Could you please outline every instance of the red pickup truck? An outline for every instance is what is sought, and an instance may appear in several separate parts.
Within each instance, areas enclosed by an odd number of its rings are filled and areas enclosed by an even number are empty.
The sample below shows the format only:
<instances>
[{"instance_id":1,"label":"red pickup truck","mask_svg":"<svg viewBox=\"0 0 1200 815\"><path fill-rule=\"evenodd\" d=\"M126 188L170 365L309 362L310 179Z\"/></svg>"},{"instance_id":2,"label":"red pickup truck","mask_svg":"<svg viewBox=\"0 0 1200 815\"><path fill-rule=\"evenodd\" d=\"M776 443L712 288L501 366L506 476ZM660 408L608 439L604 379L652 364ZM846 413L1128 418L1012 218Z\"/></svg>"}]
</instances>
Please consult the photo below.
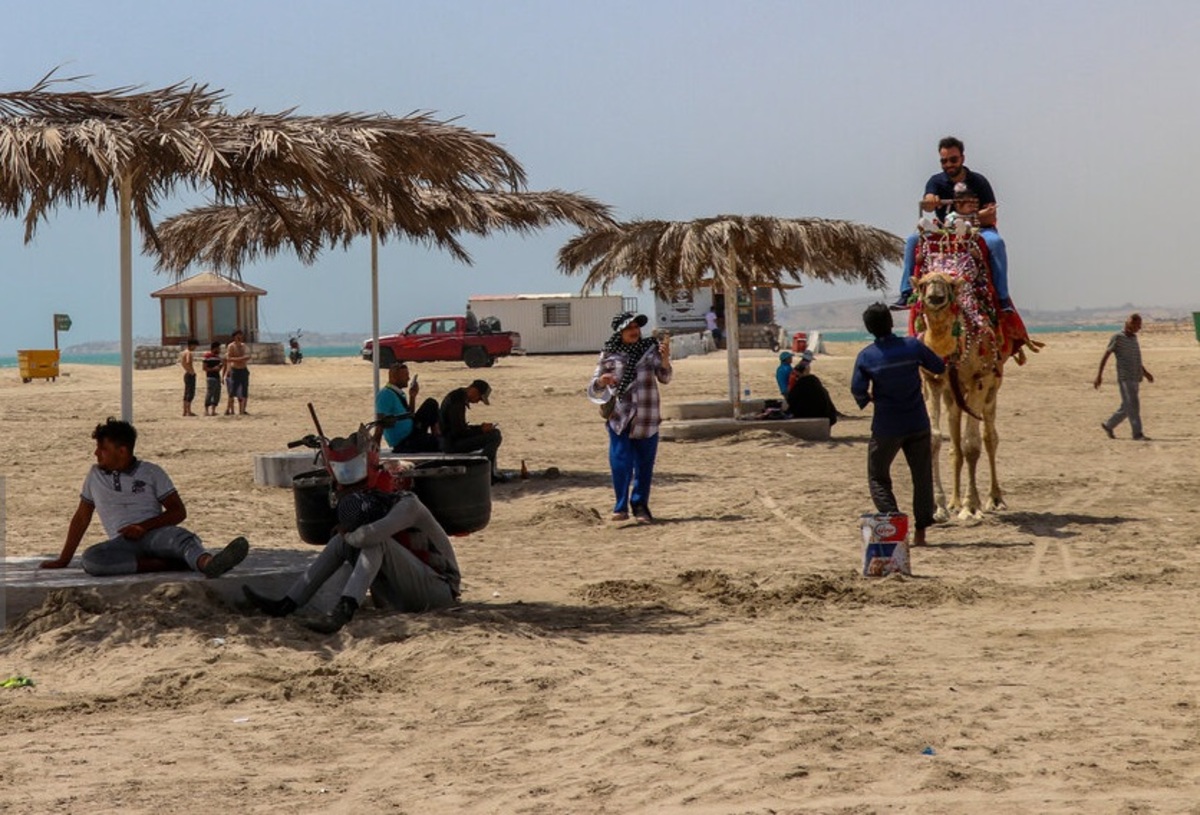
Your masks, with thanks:
<instances>
[{"instance_id":1,"label":"red pickup truck","mask_svg":"<svg viewBox=\"0 0 1200 815\"><path fill-rule=\"evenodd\" d=\"M434 316L417 318L400 333L379 337L379 365L386 368L395 361L413 362L462 360L469 368L491 367L497 358L509 355L520 346L520 334L500 331L497 324L487 320L480 321L481 329L467 332L465 316ZM369 362L373 356L373 342L367 339L362 346L362 357Z\"/></svg>"}]
</instances>

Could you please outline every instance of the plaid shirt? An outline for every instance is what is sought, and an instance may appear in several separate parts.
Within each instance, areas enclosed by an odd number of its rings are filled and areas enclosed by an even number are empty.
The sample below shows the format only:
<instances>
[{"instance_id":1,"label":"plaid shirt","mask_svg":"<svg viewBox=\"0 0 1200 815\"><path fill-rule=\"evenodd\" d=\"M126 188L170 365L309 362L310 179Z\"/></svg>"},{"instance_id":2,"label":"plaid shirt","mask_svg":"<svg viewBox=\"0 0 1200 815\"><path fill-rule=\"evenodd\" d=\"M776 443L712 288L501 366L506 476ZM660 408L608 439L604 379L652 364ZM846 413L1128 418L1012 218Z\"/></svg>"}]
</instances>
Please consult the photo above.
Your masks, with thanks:
<instances>
[{"instance_id":1,"label":"plaid shirt","mask_svg":"<svg viewBox=\"0 0 1200 815\"><path fill-rule=\"evenodd\" d=\"M630 439L650 438L657 434L661 420L658 383L666 384L670 382L673 369L664 366L659 350L655 347L647 350L637 363L636 376L627 391L618 399L614 410L608 420L608 425L619 435L628 428ZM605 388L598 383L599 376L611 372L620 382L625 368L625 355L618 353L602 352L588 389L588 396L595 398L603 397Z\"/></svg>"}]
</instances>

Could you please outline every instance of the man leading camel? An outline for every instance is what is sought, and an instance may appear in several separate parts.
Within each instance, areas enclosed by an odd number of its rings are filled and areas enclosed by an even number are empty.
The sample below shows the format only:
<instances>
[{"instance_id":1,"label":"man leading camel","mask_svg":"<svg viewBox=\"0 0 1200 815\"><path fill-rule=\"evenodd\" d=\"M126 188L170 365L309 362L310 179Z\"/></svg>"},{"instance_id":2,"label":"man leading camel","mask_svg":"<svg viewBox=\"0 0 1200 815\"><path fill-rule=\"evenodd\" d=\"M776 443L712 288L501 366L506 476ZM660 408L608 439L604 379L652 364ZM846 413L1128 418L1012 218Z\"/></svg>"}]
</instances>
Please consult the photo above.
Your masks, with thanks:
<instances>
[{"instance_id":1,"label":"man leading camel","mask_svg":"<svg viewBox=\"0 0 1200 815\"><path fill-rule=\"evenodd\" d=\"M926 528L934 523L934 501L930 421L922 395L920 368L939 375L946 369L943 359L915 337L897 337L893 332L893 321L888 306L876 302L863 313L864 325L875 338L874 343L858 353L851 382L851 391L860 409L873 402L875 406L868 452L868 478L872 500L879 513L898 513L898 505L893 491L890 469L897 453L903 450L913 481L914 546L925 544Z\"/></svg>"}]
</instances>

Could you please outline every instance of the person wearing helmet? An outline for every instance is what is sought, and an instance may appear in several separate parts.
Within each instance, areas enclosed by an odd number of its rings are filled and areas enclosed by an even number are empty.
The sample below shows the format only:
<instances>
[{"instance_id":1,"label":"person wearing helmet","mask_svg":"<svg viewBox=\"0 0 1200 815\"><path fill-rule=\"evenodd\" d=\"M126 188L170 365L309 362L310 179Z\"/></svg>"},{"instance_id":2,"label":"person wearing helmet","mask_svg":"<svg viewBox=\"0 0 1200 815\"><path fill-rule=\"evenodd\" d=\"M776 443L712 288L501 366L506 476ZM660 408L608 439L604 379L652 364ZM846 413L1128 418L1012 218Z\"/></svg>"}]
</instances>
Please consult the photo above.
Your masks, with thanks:
<instances>
[{"instance_id":1,"label":"person wearing helmet","mask_svg":"<svg viewBox=\"0 0 1200 815\"><path fill-rule=\"evenodd\" d=\"M351 621L370 593L377 607L415 613L456 604L460 596L461 576L453 548L445 530L419 498L411 492L395 492L374 478L379 473L376 442L363 427L356 433L329 441L326 459L336 485L338 524L319 556L289 588L282 598L270 598L243 584L243 595L258 609L272 617L286 617L306 605L327 582L343 573L343 566L350 565L336 604L328 613L305 616L301 624L320 633L335 633Z\"/></svg>"}]
</instances>

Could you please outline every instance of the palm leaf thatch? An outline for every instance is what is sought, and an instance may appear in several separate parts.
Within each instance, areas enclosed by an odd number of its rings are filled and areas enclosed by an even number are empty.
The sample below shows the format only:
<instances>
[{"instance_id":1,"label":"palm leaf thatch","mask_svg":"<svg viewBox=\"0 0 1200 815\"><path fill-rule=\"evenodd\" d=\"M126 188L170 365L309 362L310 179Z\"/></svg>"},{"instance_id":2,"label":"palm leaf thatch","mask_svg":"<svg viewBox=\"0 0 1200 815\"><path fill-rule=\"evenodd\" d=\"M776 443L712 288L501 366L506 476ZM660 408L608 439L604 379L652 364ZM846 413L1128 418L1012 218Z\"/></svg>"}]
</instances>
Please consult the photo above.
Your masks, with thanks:
<instances>
[{"instance_id":1,"label":"palm leaf thatch","mask_svg":"<svg viewBox=\"0 0 1200 815\"><path fill-rule=\"evenodd\" d=\"M223 105L223 93L201 84L179 84L147 91L125 86L101 91L62 90L77 78L55 78L52 72L27 91L0 93L0 213L24 217L26 242L32 239L39 222L58 206L91 205L102 211L112 198L120 208L121 276L122 416L128 420L132 413L131 222L135 218L147 239L157 241L151 212L178 187L210 187L218 203L255 202L276 211L300 247L305 239L299 227L289 224L284 199L303 195L324 202L364 199L397 212L414 207L415 191L426 185L455 190L501 187L514 190L524 185L525 176L517 160L485 136L419 112L400 119L382 114L337 114L325 117L299 116L293 112L228 114Z\"/></svg>"},{"instance_id":2,"label":"palm leaf thatch","mask_svg":"<svg viewBox=\"0 0 1200 815\"><path fill-rule=\"evenodd\" d=\"M192 188L208 184L219 204L254 200L273 208L282 198L300 196L334 200L361 197L399 211L410 208L420 186L435 186L449 190L520 189L526 178L518 161L488 138L421 112L398 118L380 114L340 113L327 116L298 116L292 112L227 114L222 105L223 93L203 86L178 84L147 92L123 88L94 92L52 90L59 81L46 78L29 91L0 94L0 210L14 216L25 213L26 241L32 238L38 222L57 206L91 205L103 210L123 179L129 184L133 212L144 235L156 236L151 211L180 183Z\"/></svg>"},{"instance_id":3,"label":"palm leaf thatch","mask_svg":"<svg viewBox=\"0 0 1200 815\"><path fill-rule=\"evenodd\" d=\"M627 278L640 288L650 288L663 297L709 285L729 293L766 286L775 287L785 298L787 289L808 279L829 282L861 282L874 289L885 290L884 264L902 260L903 239L883 230L846 221L811 218L793 219L762 216L723 215L683 222L638 220L586 232L568 242L559 252L559 269L568 275L587 271L583 291L606 290L620 279ZM725 297L726 310L729 393L736 418L741 414L737 323L736 297Z\"/></svg>"},{"instance_id":4,"label":"palm leaf thatch","mask_svg":"<svg viewBox=\"0 0 1200 815\"><path fill-rule=\"evenodd\" d=\"M312 264L323 248L347 247L355 238L371 234L374 227L381 242L391 237L404 238L446 250L460 262L471 263L471 257L458 239L463 234L485 235L499 230L524 234L561 222L589 229L612 224L607 206L585 196L555 190L542 192L462 191L418 189L409 205L399 210L376 205L366 200L323 202L308 198L281 198L273 208L260 205L215 205L193 209L159 223L157 244L147 236L143 249L148 254L158 254L157 268L177 273L196 263L237 273L245 263L272 256L282 249L292 248L303 263Z\"/></svg>"},{"instance_id":5,"label":"palm leaf thatch","mask_svg":"<svg viewBox=\"0 0 1200 815\"><path fill-rule=\"evenodd\" d=\"M814 218L791 219L774 217L723 215L687 221L638 220L586 232L568 242L559 252L559 268L567 275L587 270L583 290L607 289L621 278L631 279L637 287L650 288L667 297L679 292L700 288L708 277L727 290L771 286L785 293L789 281L860 282L876 290L886 289L883 265L902 260L903 240L881 229L845 221Z\"/></svg>"}]
</instances>

